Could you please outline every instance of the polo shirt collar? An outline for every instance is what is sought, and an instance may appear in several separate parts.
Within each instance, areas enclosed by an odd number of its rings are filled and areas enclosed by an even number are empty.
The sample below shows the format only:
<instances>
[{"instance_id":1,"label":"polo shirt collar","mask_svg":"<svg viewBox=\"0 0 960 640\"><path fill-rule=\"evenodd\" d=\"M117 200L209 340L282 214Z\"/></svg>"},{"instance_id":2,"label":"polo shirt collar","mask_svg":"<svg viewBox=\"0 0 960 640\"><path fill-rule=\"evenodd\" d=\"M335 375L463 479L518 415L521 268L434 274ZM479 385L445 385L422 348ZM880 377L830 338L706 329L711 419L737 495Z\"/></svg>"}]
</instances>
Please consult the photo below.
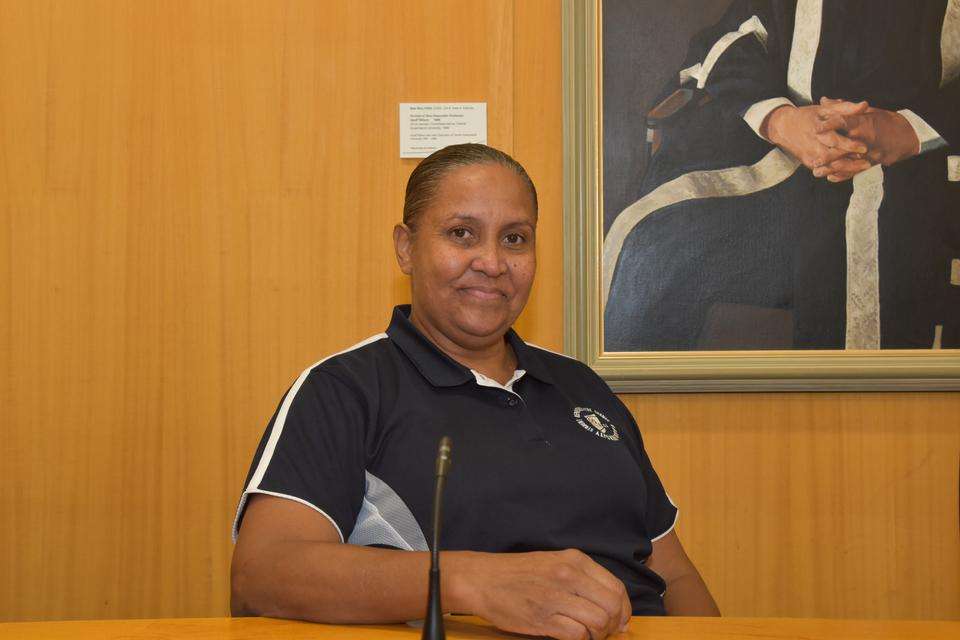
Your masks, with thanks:
<instances>
[{"instance_id":1,"label":"polo shirt collar","mask_svg":"<svg viewBox=\"0 0 960 640\"><path fill-rule=\"evenodd\" d=\"M389 337L414 364L423 376L433 385L439 387L452 387L476 380L473 372L444 353L415 327L409 319L411 309L410 305L399 305L394 308L391 322L386 332ZM544 382L553 384L553 380L539 355L524 342L511 328L505 335L518 360L517 368L523 370Z\"/></svg>"},{"instance_id":2,"label":"polo shirt collar","mask_svg":"<svg viewBox=\"0 0 960 640\"><path fill-rule=\"evenodd\" d=\"M389 337L414 364L423 376L433 385L439 387L449 387L458 386L475 379L471 371L445 354L416 328L409 319L411 309L410 305L398 305L394 309L390 325L386 332Z\"/></svg>"},{"instance_id":3,"label":"polo shirt collar","mask_svg":"<svg viewBox=\"0 0 960 640\"><path fill-rule=\"evenodd\" d=\"M518 361L518 369L523 369L529 374L544 382L550 384L554 384L554 380L549 370L538 353L525 342L522 339L513 329L509 329L506 335L508 341L513 349Z\"/></svg>"}]
</instances>

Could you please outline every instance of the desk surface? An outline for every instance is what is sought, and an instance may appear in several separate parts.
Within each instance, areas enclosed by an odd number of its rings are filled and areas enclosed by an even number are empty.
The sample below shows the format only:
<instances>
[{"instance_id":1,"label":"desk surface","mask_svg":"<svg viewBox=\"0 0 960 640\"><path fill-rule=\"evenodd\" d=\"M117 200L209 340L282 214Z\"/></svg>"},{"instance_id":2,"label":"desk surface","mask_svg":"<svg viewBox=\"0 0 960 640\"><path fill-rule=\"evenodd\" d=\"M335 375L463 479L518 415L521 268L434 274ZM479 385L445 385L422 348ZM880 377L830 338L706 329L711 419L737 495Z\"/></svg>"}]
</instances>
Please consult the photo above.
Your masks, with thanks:
<instances>
[{"instance_id":1,"label":"desk surface","mask_svg":"<svg viewBox=\"0 0 960 640\"><path fill-rule=\"evenodd\" d=\"M337 626L261 618L211 618L207 619L182 619L0 623L0 640L277 640L372 639L420 638L420 630L406 625L362 626ZM844 620L750 618L633 618L627 632L613 637L624 640L632 638L682 640L782 640L791 639L816 640L955 640L960 637L960 622L934 621ZM502 634L478 618L447 617L447 637L451 639L520 638L525 636Z\"/></svg>"}]
</instances>

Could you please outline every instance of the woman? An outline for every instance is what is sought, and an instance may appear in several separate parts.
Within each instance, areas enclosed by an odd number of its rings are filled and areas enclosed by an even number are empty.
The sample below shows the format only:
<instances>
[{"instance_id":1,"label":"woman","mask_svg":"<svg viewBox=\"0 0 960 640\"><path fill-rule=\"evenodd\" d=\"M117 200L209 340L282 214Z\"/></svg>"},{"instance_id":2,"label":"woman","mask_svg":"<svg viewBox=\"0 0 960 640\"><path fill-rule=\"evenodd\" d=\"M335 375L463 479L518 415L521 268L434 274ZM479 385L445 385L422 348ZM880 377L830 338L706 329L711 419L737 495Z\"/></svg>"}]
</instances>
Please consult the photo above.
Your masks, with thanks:
<instances>
[{"instance_id":1,"label":"woman","mask_svg":"<svg viewBox=\"0 0 960 640\"><path fill-rule=\"evenodd\" d=\"M450 146L423 160L408 179L403 222L393 230L399 268L411 278L412 305L396 308L388 330L307 369L286 394L257 451L237 515L232 573L233 612L334 622L395 622L422 617L426 600L430 514L436 444L441 435L451 435L457 452L444 497L442 602L449 611L476 614L509 631L560 638L602 638L621 629L632 614L718 614L717 607L672 530L676 513L648 460L630 413L591 370L577 361L525 344L510 328L527 302L535 272L536 190L523 168L507 155L484 145Z\"/></svg>"}]
</instances>

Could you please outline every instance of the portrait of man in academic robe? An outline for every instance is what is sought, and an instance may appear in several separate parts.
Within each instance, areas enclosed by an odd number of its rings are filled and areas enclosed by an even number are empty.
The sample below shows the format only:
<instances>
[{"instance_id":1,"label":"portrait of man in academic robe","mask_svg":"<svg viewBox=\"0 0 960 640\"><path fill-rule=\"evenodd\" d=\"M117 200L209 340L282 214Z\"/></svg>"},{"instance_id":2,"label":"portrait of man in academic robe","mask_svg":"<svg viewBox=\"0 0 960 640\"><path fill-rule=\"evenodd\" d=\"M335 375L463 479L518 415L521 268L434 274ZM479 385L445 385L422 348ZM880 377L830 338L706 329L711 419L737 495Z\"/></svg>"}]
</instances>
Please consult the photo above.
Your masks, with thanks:
<instances>
[{"instance_id":1,"label":"portrait of man in academic robe","mask_svg":"<svg viewBox=\"0 0 960 640\"><path fill-rule=\"evenodd\" d=\"M603 349L611 352L794 349L799 351L960 348L960 0L721 0L713 1L605 0L602 4L603 179L603 230L602 277Z\"/></svg>"}]
</instances>

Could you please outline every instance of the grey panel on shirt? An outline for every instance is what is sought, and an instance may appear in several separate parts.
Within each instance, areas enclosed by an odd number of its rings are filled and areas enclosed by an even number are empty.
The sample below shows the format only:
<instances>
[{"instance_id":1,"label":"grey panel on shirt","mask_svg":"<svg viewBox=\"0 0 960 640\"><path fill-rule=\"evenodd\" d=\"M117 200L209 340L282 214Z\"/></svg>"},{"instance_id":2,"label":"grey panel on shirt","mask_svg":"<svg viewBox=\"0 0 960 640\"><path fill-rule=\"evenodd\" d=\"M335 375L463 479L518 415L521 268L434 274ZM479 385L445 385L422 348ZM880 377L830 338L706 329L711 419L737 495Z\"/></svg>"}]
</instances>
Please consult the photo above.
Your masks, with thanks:
<instances>
[{"instance_id":1,"label":"grey panel on shirt","mask_svg":"<svg viewBox=\"0 0 960 640\"><path fill-rule=\"evenodd\" d=\"M411 551L425 551L429 550L421 528L406 504L388 484L367 471L365 472L366 484L364 499L353 530L347 540L349 544L368 546L373 545L384 545Z\"/></svg>"}]
</instances>

